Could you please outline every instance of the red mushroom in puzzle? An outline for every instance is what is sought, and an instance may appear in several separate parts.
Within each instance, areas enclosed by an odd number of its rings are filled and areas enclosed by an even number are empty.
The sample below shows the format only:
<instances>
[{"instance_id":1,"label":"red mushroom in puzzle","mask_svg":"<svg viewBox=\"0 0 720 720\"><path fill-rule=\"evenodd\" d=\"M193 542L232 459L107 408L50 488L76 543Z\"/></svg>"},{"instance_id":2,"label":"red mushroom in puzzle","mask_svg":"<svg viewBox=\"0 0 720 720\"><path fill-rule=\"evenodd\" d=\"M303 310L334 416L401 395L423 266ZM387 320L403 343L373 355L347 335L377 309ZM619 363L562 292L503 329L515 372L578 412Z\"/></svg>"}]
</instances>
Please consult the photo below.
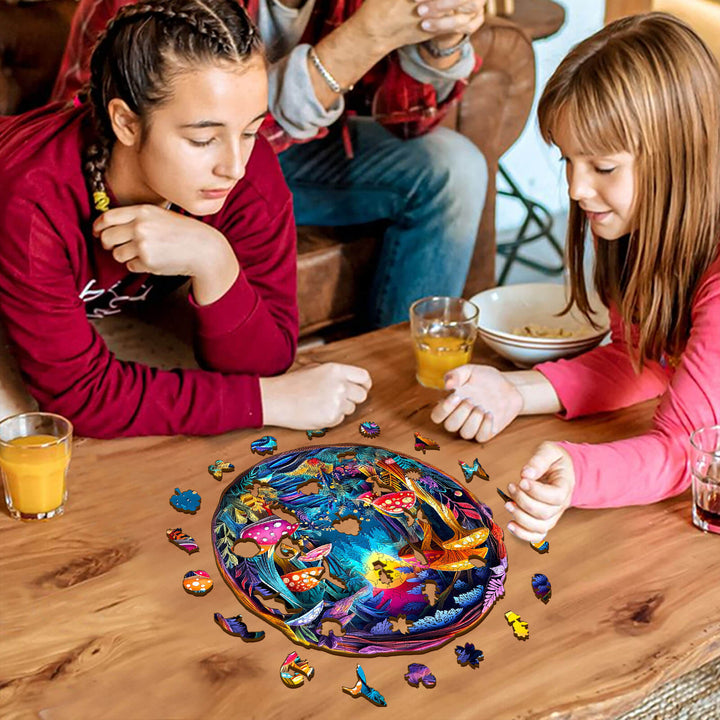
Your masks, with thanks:
<instances>
[{"instance_id":1,"label":"red mushroom in puzzle","mask_svg":"<svg viewBox=\"0 0 720 720\"><path fill-rule=\"evenodd\" d=\"M373 505L378 511L392 515L399 515L413 507L416 501L416 495L414 491L410 490L397 492L383 495L373 499L373 494L369 491L358 496L358 499Z\"/></svg>"},{"instance_id":2,"label":"red mushroom in puzzle","mask_svg":"<svg viewBox=\"0 0 720 720\"><path fill-rule=\"evenodd\" d=\"M246 526L240 534L238 540L253 540L259 545L262 550L267 550L277 544L282 538L291 536L300 525L297 523L292 523L273 515L259 522Z\"/></svg>"},{"instance_id":3,"label":"red mushroom in puzzle","mask_svg":"<svg viewBox=\"0 0 720 720\"><path fill-rule=\"evenodd\" d=\"M298 569L292 572L282 575L280 578L289 590L293 592L304 592L313 588L320 582L320 578L325 569L321 566Z\"/></svg>"}]
</instances>

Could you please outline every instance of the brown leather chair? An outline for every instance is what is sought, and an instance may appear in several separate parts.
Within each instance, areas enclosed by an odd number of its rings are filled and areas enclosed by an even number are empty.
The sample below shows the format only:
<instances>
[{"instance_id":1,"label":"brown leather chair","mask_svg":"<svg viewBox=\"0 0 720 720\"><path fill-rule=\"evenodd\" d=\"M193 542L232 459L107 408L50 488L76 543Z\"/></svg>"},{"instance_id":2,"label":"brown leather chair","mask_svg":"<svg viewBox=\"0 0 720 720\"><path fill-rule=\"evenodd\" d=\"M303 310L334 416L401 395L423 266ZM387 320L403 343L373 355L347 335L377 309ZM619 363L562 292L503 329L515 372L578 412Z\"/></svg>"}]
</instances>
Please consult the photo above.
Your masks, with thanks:
<instances>
[{"instance_id":1,"label":"brown leather chair","mask_svg":"<svg viewBox=\"0 0 720 720\"><path fill-rule=\"evenodd\" d=\"M531 107L535 82L534 56L530 40L524 32L507 20L491 17L472 39L483 61L482 68L473 78L461 102L446 118L444 124L464 134L482 150L489 167L489 184L472 263L465 289L466 297L494 284L496 173L499 158L515 141L524 127ZM301 335L306 335L352 319L361 309L363 295L373 271L379 235L376 227L361 226L350 228L299 227L298 232L298 289ZM55 78L76 4L74 0L51 0L13 4L0 0L0 114L14 114L36 107L47 100Z\"/></svg>"}]
</instances>

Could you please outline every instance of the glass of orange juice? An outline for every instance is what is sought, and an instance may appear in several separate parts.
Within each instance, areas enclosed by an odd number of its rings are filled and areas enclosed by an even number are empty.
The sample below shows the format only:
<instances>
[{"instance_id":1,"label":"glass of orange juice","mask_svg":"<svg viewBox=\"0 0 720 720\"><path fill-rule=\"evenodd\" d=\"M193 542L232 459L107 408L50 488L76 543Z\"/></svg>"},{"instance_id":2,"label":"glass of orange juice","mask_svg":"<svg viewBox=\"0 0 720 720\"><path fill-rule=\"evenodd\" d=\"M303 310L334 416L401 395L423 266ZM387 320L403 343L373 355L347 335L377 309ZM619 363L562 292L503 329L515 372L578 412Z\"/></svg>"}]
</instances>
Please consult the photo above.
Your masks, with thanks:
<instances>
[{"instance_id":1,"label":"glass of orange juice","mask_svg":"<svg viewBox=\"0 0 720 720\"><path fill-rule=\"evenodd\" d=\"M0 421L0 465L8 510L13 518L27 520L51 518L62 514L67 496L66 477L71 455L72 436L73 428L68 420L56 414L41 412L30 412L12 416Z\"/></svg>"},{"instance_id":2,"label":"glass of orange juice","mask_svg":"<svg viewBox=\"0 0 720 720\"><path fill-rule=\"evenodd\" d=\"M417 364L416 378L421 385L432 388L443 389L445 373L470 361L473 346L477 333L478 308L472 303L461 298L451 297L425 297L411 304L410 313L411 328Z\"/></svg>"}]
</instances>

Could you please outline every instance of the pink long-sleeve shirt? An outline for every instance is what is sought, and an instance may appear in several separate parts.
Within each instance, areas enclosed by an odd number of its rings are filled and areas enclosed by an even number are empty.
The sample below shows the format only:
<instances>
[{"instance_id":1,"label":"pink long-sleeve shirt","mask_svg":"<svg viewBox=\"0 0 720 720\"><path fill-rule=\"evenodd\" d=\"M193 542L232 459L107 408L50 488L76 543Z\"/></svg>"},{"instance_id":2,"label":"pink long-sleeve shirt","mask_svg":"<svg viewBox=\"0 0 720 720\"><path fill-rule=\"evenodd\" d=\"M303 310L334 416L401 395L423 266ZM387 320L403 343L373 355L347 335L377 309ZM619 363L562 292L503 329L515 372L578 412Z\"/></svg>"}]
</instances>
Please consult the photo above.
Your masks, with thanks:
<instances>
[{"instance_id":1,"label":"pink long-sleeve shirt","mask_svg":"<svg viewBox=\"0 0 720 720\"><path fill-rule=\"evenodd\" d=\"M200 219L223 233L239 260L239 277L220 299L201 307L190 298L195 327L195 353L202 369L163 370L115 358L87 318L119 313L123 304L151 299L185 280L129 272L92 236L92 213L80 155L88 130L88 108L61 110L52 106L0 122L0 318L15 351L23 378L41 408L67 416L81 435L100 437L160 434L213 434L263 424L259 377L282 373L293 362L298 332L296 289L296 235L290 193L281 173L277 159L267 142L259 137L243 177L218 213Z\"/></svg>"},{"instance_id":2,"label":"pink long-sleeve shirt","mask_svg":"<svg viewBox=\"0 0 720 720\"><path fill-rule=\"evenodd\" d=\"M691 318L692 327L686 348L674 370L667 363L647 362L639 376L633 371L625 341L623 324L617 312L611 309L612 342L573 359L545 363L535 366L553 385L564 408L562 416L567 419L626 407L658 396L662 398L653 418L651 431L641 436L599 444L560 442L572 459L577 481L571 503L578 507L611 507L651 503L683 492L691 483L687 465L690 433L696 428L720 423L720 257L703 276L693 302Z\"/></svg>"}]
</instances>

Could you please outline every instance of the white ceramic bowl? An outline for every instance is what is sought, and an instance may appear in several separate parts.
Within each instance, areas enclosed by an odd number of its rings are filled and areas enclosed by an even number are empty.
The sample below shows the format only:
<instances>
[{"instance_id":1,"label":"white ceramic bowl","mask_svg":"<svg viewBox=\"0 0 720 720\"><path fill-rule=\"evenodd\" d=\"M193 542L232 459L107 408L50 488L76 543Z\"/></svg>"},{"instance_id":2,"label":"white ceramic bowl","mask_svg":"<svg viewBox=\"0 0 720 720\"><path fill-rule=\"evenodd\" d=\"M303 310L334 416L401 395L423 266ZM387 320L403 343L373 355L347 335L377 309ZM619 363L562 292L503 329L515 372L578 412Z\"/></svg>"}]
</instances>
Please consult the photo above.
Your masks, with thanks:
<instances>
[{"instance_id":1,"label":"white ceramic bowl","mask_svg":"<svg viewBox=\"0 0 720 720\"><path fill-rule=\"evenodd\" d=\"M598 311L593 318L602 329L596 330L575 307L567 315L557 316L566 304L566 288L562 285L546 283L532 283L497 287L478 294L469 299L479 308L478 331L484 342L499 354L520 367L529 367L537 363L580 354L599 344L610 328L607 310L598 300L592 304ZM561 338L531 337L517 334L513 331L527 325L535 325L572 332L573 336Z\"/></svg>"}]
</instances>

